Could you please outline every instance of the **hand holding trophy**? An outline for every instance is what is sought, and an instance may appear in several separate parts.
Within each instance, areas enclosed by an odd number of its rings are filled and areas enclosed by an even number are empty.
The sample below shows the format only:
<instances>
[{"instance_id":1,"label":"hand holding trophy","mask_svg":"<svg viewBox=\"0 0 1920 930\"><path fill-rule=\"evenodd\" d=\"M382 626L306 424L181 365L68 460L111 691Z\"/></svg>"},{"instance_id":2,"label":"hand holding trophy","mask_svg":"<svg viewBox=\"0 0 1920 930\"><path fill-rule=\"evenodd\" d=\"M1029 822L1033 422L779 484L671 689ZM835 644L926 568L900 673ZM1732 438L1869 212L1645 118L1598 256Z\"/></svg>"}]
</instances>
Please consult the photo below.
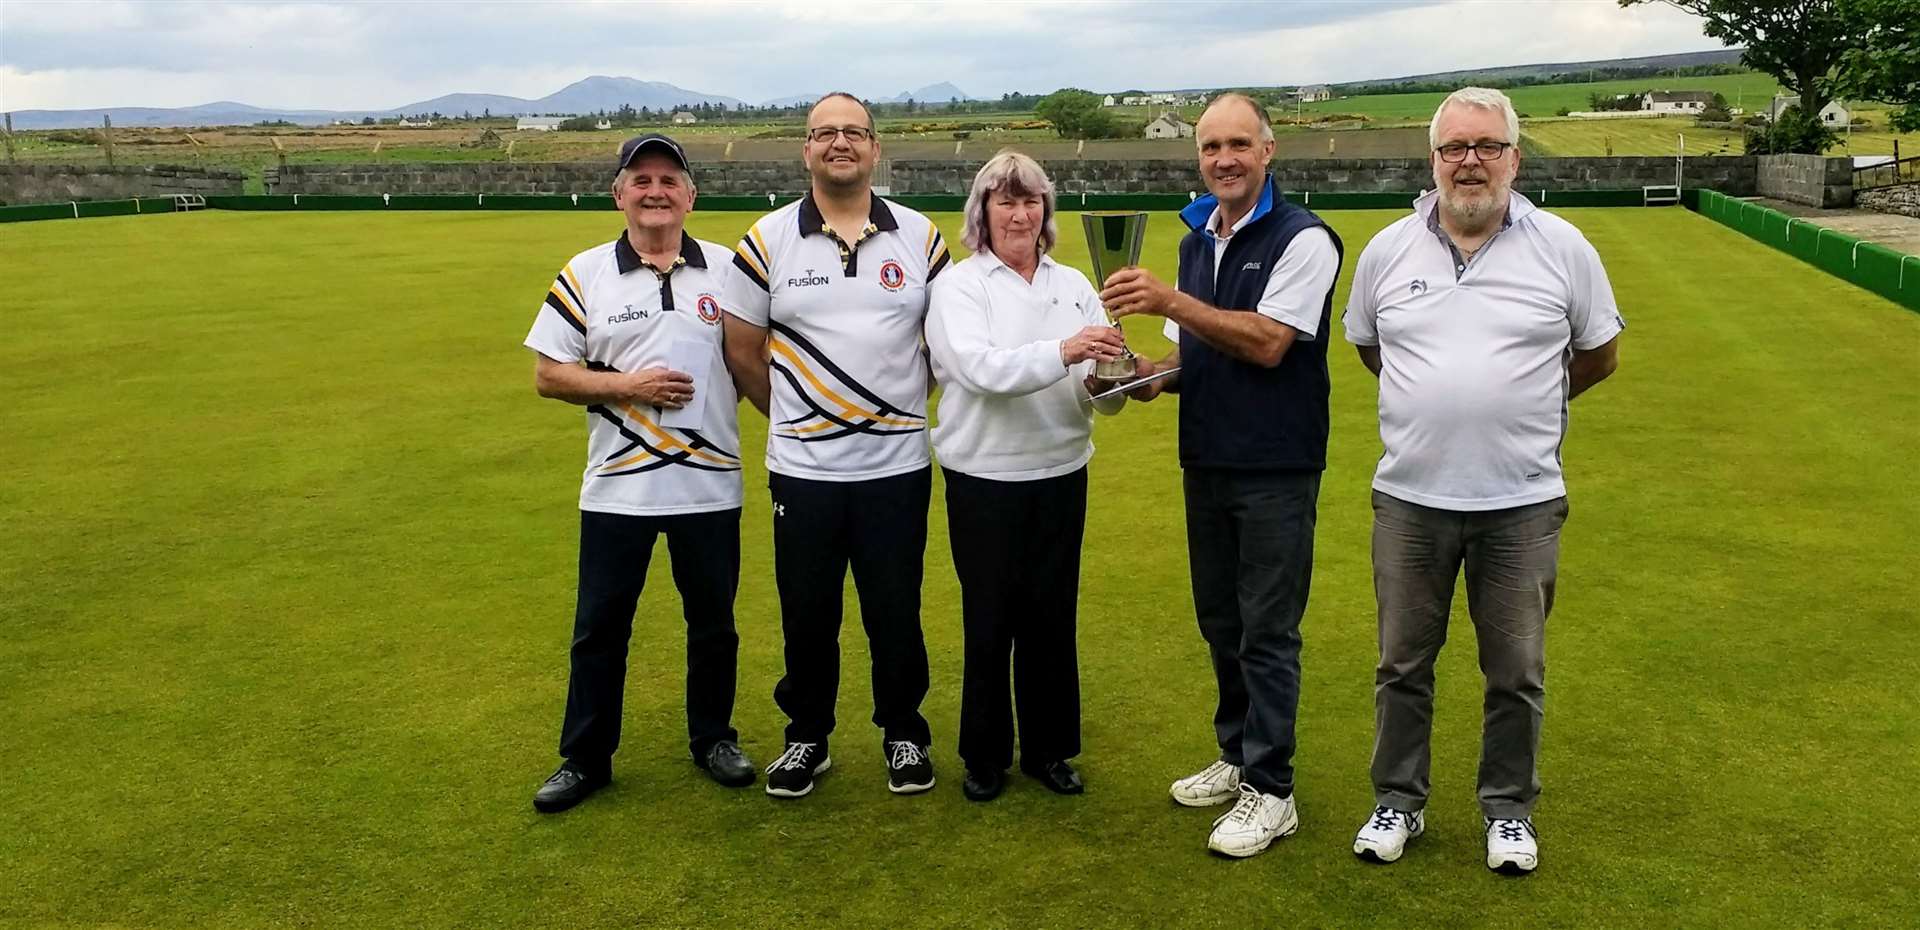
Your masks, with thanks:
<instances>
[{"instance_id":1,"label":"hand holding trophy","mask_svg":"<svg viewBox=\"0 0 1920 930\"><path fill-rule=\"evenodd\" d=\"M1087 237L1095 288L1101 288L1112 274L1122 268L1137 265L1142 251L1147 213L1135 212L1091 212L1082 214L1083 227ZM1115 382L1131 380L1136 377L1135 354L1126 349L1120 357L1096 362L1094 377L1102 381ZM1118 328L1109 312L1108 321Z\"/></svg>"}]
</instances>

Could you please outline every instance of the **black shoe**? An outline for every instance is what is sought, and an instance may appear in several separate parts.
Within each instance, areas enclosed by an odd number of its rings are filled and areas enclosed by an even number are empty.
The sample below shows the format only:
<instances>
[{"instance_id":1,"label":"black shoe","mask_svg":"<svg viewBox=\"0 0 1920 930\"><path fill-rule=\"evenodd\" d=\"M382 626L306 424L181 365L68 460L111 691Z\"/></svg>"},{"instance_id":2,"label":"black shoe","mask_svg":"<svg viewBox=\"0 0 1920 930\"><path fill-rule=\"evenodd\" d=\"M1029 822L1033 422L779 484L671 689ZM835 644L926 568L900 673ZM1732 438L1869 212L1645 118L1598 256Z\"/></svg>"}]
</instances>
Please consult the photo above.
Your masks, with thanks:
<instances>
[{"instance_id":1,"label":"black shoe","mask_svg":"<svg viewBox=\"0 0 1920 930\"><path fill-rule=\"evenodd\" d=\"M723 740L712 745L696 762L715 782L728 787L744 787L752 784L756 778L756 768L736 742Z\"/></svg>"},{"instance_id":2,"label":"black shoe","mask_svg":"<svg viewBox=\"0 0 1920 930\"><path fill-rule=\"evenodd\" d=\"M810 793L814 786L815 776L828 770L832 766L825 742L788 742L785 750L766 770L768 777L766 792L774 797L797 798Z\"/></svg>"},{"instance_id":3,"label":"black shoe","mask_svg":"<svg viewBox=\"0 0 1920 930\"><path fill-rule=\"evenodd\" d=\"M1024 773L1038 780L1050 790L1058 794L1069 795L1083 793L1085 789L1084 782L1074 768L1064 761L1057 761L1033 765L1023 762L1021 768Z\"/></svg>"},{"instance_id":4,"label":"black shoe","mask_svg":"<svg viewBox=\"0 0 1920 930\"><path fill-rule=\"evenodd\" d=\"M541 813L556 813L573 807L610 782L610 770L605 768L590 770L569 761L562 764L534 795L533 807Z\"/></svg>"},{"instance_id":5,"label":"black shoe","mask_svg":"<svg viewBox=\"0 0 1920 930\"><path fill-rule=\"evenodd\" d=\"M897 794L907 794L923 792L934 788L935 780L932 763L926 747L908 740L887 741L883 744L887 758L889 790Z\"/></svg>"},{"instance_id":6,"label":"black shoe","mask_svg":"<svg viewBox=\"0 0 1920 930\"><path fill-rule=\"evenodd\" d=\"M1006 784L1005 772L996 769L990 770L982 770L968 769L963 785L963 795L970 800L980 802L990 801L998 797L1004 789Z\"/></svg>"}]
</instances>

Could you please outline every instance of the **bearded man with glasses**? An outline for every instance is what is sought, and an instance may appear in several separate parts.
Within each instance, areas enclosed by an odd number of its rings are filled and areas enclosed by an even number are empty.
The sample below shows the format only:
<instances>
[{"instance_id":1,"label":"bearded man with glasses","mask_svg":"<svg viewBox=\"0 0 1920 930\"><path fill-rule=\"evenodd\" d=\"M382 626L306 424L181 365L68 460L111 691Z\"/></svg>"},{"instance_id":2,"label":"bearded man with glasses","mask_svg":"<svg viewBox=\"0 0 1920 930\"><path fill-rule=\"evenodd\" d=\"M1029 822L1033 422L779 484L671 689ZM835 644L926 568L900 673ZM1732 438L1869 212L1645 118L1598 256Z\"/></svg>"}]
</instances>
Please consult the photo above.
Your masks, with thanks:
<instances>
[{"instance_id":1,"label":"bearded man with glasses","mask_svg":"<svg viewBox=\"0 0 1920 930\"><path fill-rule=\"evenodd\" d=\"M1617 338L1624 325L1598 254L1575 227L1511 191L1520 163L1517 116L1504 93L1465 87L1443 101L1429 129L1435 190L1416 200L1413 213L1377 234L1359 258L1343 325L1366 367L1379 378L1380 458L1372 485L1372 553L1380 654L1376 674L1376 737L1371 768L1377 807L1355 837L1354 853L1373 862L1392 863L1426 827L1435 661L1446 635L1456 576L1463 570L1486 690L1478 793L1488 868L1513 875L1533 872L1540 856L1532 814L1540 789L1537 768L1544 703L1544 629L1555 595L1559 534L1569 510L1560 461L1570 401L1615 371Z\"/></svg>"},{"instance_id":2,"label":"bearded man with glasses","mask_svg":"<svg viewBox=\"0 0 1920 930\"><path fill-rule=\"evenodd\" d=\"M768 769L767 793L793 799L812 792L816 776L831 767L827 741L835 725L844 578L851 567L870 648L875 725L881 729L889 790L904 795L933 788L929 725L919 709L929 687L928 660L919 617L931 478L927 420L930 368L922 336L930 284L950 260L941 234L926 216L876 196L870 180L881 150L869 111L853 96L839 92L822 98L810 111L802 154L811 179L808 195L757 220L736 248L724 293L726 360L739 391L769 418L766 458L772 502L776 584L781 606L785 672L773 695L789 719L784 750Z\"/></svg>"}]
</instances>

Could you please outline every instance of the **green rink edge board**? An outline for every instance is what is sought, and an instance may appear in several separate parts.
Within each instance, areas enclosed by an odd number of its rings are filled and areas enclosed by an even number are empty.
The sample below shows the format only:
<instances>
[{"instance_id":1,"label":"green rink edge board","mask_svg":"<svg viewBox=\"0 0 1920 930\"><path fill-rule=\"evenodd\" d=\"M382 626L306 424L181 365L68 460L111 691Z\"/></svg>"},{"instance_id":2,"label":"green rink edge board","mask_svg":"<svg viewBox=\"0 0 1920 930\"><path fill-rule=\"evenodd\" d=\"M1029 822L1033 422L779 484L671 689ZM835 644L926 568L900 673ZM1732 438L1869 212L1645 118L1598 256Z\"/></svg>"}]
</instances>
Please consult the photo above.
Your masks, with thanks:
<instances>
[{"instance_id":1,"label":"green rink edge board","mask_svg":"<svg viewBox=\"0 0 1920 930\"><path fill-rule=\"evenodd\" d=\"M1920 258L1871 242L1865 241L1757 203L1707 190L1700 192L1696 209L1704 216L1857 286L1884 297L1911 310L1920 311Z\"/></svg>"}]
</instances>

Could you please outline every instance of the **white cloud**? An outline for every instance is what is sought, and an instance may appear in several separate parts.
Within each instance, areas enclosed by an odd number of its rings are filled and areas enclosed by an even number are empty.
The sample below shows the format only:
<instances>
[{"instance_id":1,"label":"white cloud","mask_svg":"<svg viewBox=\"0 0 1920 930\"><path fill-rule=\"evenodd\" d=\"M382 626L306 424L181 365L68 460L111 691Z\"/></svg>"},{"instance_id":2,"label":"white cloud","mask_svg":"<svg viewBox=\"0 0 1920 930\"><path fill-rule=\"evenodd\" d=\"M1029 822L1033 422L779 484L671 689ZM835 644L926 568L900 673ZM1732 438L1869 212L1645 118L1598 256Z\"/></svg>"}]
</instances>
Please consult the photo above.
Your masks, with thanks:
<instances>
[{"instance_id":1,"label":"white cloud","mask_svg":"<svg viewBox=\"0 0 1920 930\"><path fill-rule=\"evenodd\" d=\"M0 106L9 109L192 105L220 99L298 109L381 109L459 91L540 97L591 73L630 76L750 100L838 88L878 97L944 80L980 96L1072 86L1108 89L1335 82L1485 66L1612 57L1712 48L1693 18L1660 4L1623 10L1610 0L1397 0L1200 3L879 2L637 3L48 3L7 0L0 14Z\"/></svg>"}]
</instances>

